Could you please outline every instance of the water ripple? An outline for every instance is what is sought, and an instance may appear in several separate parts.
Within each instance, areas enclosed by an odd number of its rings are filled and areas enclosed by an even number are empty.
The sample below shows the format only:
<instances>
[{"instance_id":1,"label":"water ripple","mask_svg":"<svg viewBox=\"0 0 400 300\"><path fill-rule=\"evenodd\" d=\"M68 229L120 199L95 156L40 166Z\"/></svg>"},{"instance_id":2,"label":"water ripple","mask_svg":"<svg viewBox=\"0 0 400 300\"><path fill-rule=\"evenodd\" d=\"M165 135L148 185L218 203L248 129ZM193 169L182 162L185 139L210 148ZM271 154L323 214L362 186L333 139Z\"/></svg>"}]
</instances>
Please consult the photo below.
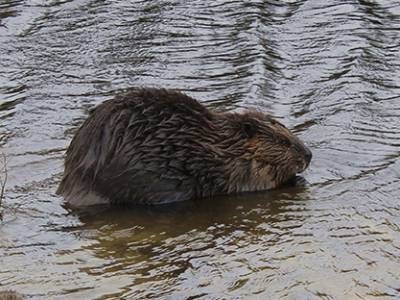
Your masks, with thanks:
<instances>
[{"instance_id":1,"label":"water ripple","mask_svg":"<svg viewBox=\"0 0 400 300\"><path fill-rule=\"evenodd\" d=\"M380 299L399 298L400 228L398 195L400 190L400 91L399 37L400 4L396 1L335 0L323 1L298 0L286 1L150 1L44 0L29 1L7 0L0 4L0 149L9 159L9 180L6 191L5 223L0 225L1 289L16 289L35 299L243 299ZM173 207L102 210L73 214L63 207L62 199L53 195L62 171L63 154L73 134L93 106L110 97L117 91L130 85L159 86L179 89L199 99L207 106L222 111L253 107L271 114L292 128L313 150L313 163L305 175L309 184L304 187L288 187L280 190L177 205Z\"/></svg>"}]
</instances>

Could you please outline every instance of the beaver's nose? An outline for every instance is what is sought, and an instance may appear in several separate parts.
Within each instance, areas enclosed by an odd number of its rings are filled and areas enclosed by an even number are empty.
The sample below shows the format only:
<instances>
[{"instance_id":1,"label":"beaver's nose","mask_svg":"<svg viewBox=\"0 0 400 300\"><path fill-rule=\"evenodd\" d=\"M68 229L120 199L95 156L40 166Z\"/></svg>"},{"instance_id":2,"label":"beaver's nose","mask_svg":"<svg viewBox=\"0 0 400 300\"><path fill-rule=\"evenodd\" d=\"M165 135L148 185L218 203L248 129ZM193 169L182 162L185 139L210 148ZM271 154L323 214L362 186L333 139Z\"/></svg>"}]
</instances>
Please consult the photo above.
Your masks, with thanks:
<instances>
[{"instance_id":1,"label":"beaver's nose","mask_svg":"<svg viewBox=\"0 0 400 300\"><path fill-rule=\"evenodd\" d=\"M305 156L305 157L308 163L310 163L312 158L312 152L307 148L306 147Z\"/></svg>"}]
</instances>

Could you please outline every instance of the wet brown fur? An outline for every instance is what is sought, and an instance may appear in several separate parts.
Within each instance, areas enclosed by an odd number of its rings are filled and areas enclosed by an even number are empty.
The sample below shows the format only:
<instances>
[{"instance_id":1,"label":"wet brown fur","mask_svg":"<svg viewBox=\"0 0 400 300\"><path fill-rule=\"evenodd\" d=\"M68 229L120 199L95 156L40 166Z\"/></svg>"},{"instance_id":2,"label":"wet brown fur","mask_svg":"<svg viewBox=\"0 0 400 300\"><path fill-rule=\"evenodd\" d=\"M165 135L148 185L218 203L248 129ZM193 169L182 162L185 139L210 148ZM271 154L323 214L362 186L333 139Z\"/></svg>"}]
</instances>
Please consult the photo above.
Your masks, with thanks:
<instances>
[{"instance_id":1,"label":"wet brown fur","mask_svg":"<svg viewBox=\"0 0 400 300\"><path fill-rule=\"evenodd\" d=\"M311 151L282 124L261 112L251 111L243 113L217 113L209 110L192 98L176 91L160 89L142 89L132 88L96 107L75 135L67 152L64 176L58 190L71 204L76 206L102 203L142 203L153 204L207 197L220 194L264 190L276 187L307 168L311 158Z\"/></svg>"}]
</instances>

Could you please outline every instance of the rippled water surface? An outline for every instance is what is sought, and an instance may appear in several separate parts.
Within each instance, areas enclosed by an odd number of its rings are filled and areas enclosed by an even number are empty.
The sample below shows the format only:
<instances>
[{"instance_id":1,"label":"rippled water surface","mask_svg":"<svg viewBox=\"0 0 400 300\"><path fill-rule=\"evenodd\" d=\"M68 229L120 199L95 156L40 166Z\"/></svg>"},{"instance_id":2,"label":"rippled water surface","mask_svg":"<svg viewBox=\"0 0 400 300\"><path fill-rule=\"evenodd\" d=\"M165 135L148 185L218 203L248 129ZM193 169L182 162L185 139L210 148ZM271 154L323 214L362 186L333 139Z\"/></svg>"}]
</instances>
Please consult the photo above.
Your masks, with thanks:
<instances>
[{"instance_id":1,"label":"rippled water surface","mask_svg":"<svg viewBox=\"0 0 400 300\"><path fill-rule=\"evenodd\" d=\"M13 289L35 299L400 299L400 2L395 0L188 1L34 0L0 0L0 148L8 157L8 175L3 222L0 226L0 290ZM228 111L253 106L271 114L292 128L312 149L315 158L305 175L307 186L156 208L140 208L73 213L63 207L63 200L54 194L61 176L64 153L74 133L92 106L110 98L116 91L133 85L177 88L200 100L211 108Z\"/></svg>"}]
</instances>

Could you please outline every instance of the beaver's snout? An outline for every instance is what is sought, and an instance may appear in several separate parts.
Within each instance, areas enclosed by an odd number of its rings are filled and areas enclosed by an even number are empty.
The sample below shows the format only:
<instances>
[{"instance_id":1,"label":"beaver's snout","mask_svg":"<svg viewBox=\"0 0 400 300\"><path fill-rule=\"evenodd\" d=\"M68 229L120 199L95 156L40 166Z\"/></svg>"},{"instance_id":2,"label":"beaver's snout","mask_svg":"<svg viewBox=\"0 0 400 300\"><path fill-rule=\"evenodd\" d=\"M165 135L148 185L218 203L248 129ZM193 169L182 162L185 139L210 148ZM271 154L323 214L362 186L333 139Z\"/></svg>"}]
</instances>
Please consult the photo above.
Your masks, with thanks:
<instances>
[{"instance_id":1,"label":"beaver's snout","mask_svg":"<svg viewBox=\"0 0 400 300\"><path fill-rule=\"evenodd\" d=\"M297 171L296 173L301 173L305 171L308 167L309 166L312 159L312 154L311 150L300 141L298 140L297 144L295 147L298 154L300 158L299 161Z\"/></svg>"},{"instance_id":2,"label":"beaver's snout","mask_svg":"<svg viewBox=\"0 0 400 300\"><path fill-rule=\"evenodd\" d=\"M306 165L304 169L305 170L309 165L312 159L312 153L309 148L306 147L305 155Z\"/></svg>"},{"instance_id":3,"label":"beaver's snout","mask_svg":"<svg viewBox=\"0 0 400 300\"><path fill-rule=\"evenodd\" d=\"M303 150L304 154L304 159L302 168L300 172L298 173L300 173L306 170L308 167L312 159L312 153L308 147L304 146Z\"/></svg>"},{"instance_id":4,"label":"beaver's snout","mask_svg":"<svg viewBox=\"0 0 400 300\"><path fill-rule=\"evenodd\" d=\"M307 166L310 164L312 157L312 153L307 147L306 150L305 157L308 165Z\"/></svg>"}]
</instances>

